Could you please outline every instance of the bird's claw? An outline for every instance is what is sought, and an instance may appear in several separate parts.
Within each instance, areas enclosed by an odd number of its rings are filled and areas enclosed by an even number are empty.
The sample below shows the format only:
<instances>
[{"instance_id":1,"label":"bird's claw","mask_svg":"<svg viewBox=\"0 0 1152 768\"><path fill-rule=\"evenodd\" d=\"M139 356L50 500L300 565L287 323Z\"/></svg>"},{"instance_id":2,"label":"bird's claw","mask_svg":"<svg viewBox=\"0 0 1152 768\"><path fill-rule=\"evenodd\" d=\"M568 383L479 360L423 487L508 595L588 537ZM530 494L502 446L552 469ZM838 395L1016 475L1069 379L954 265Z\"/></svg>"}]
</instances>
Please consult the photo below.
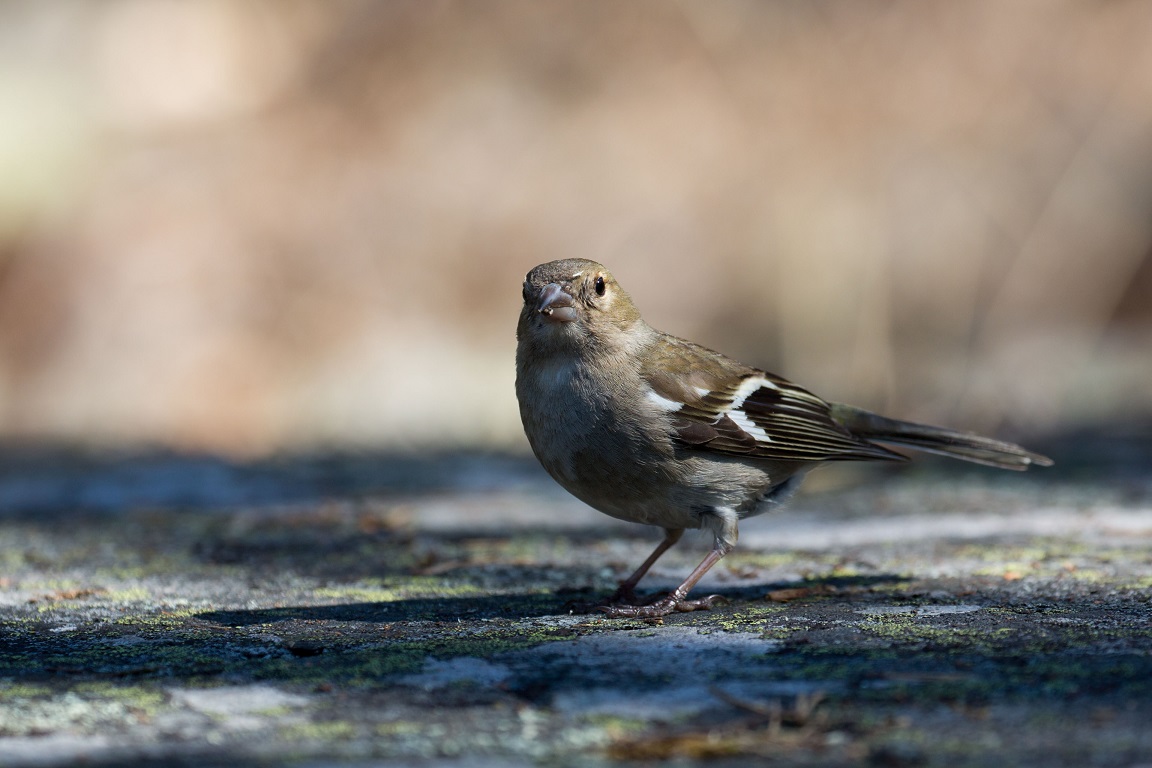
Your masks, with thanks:
<instances>
[{"instance_id":1,"label":"bird's claw","mask_svg":"<svg viewBox=\"0 0 1152 768\"><path fill-rule=\"evenodd\" d=\"M610 618L656 618L666 616L675 612L690 612L700 610L711 610L717 600L725 600L721 595L710 595L706 597L692 600L676 597L674 593L650 603L641 605L629 604L624 604L600 606L596 609Z\"/></svg>"}]
</instances>

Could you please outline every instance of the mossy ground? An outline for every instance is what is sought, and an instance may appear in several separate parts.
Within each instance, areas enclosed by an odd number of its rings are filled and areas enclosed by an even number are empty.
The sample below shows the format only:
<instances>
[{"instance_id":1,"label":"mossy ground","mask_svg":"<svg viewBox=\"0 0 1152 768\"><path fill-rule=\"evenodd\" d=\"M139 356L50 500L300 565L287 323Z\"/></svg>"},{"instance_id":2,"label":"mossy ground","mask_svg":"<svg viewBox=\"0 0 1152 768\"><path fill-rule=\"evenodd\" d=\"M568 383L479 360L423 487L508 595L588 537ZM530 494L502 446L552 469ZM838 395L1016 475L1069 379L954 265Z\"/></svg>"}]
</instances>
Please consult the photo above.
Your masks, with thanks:
<instances>
[{"instance_id":1,"label":"mossy ground","mask_svg":"<svg viewBox=\"0 0 1152 768\"><path fill-rule=\"evenodd\" d=\"M1152 508L1147 490L1089 494L1081 485L1045 487L1038 478L986 481L910 473L850 491L831 491L801 499L774 524L857 521L893 528L918 515L1002 512L1006 522L1037 509L1083 510L1085 528L964 537L873 537L868 543L739 548L703 587L727 598L714 610L642 622L568 613L569 605L600 598L647 553L657 537L592 516L565 526L550 525L550 510L575 508L541 484L467 500L468 516L432 529L421 524L422 496L191 509L176 506L91 512L63 509L0 518L0 765L228 763L232 766L314 760L497 760L512 764L589 765L667 760L741 766L754 757L801 765L1127 765L1152 756ZM701 541L671 551L652 577L652 588L671 586L699 560ZM543 509L537 525L500 526L508 504ZM441 514L453 495L435 496Z\"/></svg>"}]
</instances>

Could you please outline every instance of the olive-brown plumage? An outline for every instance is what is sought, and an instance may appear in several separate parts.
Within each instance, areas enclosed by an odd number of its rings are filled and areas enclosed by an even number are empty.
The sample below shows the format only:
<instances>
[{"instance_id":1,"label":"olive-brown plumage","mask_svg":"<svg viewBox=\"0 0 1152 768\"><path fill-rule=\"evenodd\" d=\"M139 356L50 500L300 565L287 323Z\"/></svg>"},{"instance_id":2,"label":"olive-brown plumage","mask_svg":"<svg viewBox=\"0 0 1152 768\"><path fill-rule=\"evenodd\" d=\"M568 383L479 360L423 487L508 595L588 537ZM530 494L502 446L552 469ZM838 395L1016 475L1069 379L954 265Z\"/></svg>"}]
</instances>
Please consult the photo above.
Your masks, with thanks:
<instances>
[{"instance_id":1,"label":"olive-brown plumage","mask_svg":"<svg viewBox=\"0 0 1152 768\"><path fill-rule=\"evenodd\" d=\"M524 429L534 452L550 475L581 500L612 517L663 527L666 536L649 558L621 585L607 613L617 616L659 616L674 611L710 607L712 599L688 600L687 595L700 578L736 544L738 520L762 512L787 498L810 468L827 461L906 459L880 443L894 443L1006 469L1052 464L1049 459L1009 443L947 429L898 421L842 404L828 403L782 378L745 365L696 344L656 331L645 323L626 292L601 264L581 258L540 264L526 275L518 332L516 388ZM638 605L633 590L648 569L689 528L708 528L716 538L712 551L675 591L654 602Z\"/></svg>"}]
</instances>

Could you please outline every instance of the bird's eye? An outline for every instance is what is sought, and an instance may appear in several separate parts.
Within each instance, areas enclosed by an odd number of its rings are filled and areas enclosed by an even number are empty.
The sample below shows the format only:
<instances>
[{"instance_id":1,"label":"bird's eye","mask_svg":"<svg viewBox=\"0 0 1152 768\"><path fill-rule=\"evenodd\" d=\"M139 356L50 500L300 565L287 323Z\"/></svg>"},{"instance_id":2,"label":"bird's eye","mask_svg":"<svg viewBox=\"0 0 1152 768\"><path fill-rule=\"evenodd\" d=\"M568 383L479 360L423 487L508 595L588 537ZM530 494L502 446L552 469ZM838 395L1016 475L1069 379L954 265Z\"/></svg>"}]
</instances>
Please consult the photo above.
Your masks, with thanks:
<instances>
[{"instance_id":1,"label":"bird's eye","mask_svg":"<svg viewBox=\"0 0 1152 768\"><path fill-rule=\"evenodd\" d=\"M595 291L598 296L604 296L606 290L606 286L605 281L603 276L597 276L594 285Z\"/></svg>"}]
</instances>

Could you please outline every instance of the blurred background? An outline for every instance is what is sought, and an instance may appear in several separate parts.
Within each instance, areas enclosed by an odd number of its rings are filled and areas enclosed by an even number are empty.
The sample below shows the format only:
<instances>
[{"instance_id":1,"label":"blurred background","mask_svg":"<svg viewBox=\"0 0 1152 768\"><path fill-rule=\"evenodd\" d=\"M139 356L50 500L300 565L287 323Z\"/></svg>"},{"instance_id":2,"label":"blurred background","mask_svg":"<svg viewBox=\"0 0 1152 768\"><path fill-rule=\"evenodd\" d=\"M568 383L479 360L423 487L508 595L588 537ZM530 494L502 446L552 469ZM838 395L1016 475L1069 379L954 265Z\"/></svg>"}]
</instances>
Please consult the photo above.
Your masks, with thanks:
<instances>
[{"instance_id":1,"label":"blurred background","mask_svg":"<svg viewBox=\"0 0 1152 768\"><path fill-rule=\"evenodd\" d=\"M564 257L592 257L612 268L652 325L785 375L822 395L903 416L1015 437L1148 417L1152 404L1152 4L1140 2L862 2L658 1L225 0L0 1L0 440L160 446L248 457L314 446L525 449L513 392L514 329L523 274L536 263Z\"/></svg>"}]
</instances>

